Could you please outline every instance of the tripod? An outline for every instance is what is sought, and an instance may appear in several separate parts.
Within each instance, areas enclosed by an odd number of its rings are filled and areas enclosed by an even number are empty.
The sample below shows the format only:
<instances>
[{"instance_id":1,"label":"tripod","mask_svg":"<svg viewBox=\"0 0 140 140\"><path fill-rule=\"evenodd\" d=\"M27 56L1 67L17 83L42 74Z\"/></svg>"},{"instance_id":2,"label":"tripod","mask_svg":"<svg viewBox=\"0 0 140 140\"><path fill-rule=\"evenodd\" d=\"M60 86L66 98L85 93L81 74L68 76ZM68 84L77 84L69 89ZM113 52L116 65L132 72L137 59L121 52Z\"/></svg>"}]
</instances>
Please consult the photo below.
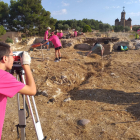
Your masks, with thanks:
<instances>
[{"instance_id":1,"label":"tripod","mask_svg":"<svg viewBox=\"0 0 140 140\"><path fill-rule=\"evenodd\" d=\"M35 96L31 96L36 116L36 121L35 119L31 103L30 98L30 96L26 95L28 103L28 105L30 109L30 111L32 118L36 133L37 137L38 140L46 140L47 137L45 136L44 138L43 134L40 121L39 118L38 113L35 102L34 97ZM17 94L18 108L19 124L17 126L17 132L19 137L18 126L21 130L21 140L26 140L25 128L26 126L26 106L25 95L23 95L23 107L21 110L20 106L20 102L19 93ZM25 72L19 63L14 62L12 69L10 72L11 74L15 74L13 73L16 72L16 79L19 80L25 84L26 84L24 76L25 74Z\"/></svg>"}]
</instances>

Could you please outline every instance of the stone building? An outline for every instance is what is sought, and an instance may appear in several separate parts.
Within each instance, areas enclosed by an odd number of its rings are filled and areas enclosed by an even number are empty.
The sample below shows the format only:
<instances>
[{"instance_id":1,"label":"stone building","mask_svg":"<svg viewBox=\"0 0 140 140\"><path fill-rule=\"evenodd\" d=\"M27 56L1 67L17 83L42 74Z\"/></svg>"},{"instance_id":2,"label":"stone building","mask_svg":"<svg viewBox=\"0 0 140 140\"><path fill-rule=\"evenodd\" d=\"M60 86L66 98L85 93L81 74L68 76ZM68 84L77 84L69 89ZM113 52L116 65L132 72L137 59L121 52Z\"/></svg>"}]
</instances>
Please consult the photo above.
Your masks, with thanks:
<instances>
[{"instance_id":1,"label":"stone building","mask_svg":"<svg viewBox=\"0 0 140 140\"><path fill-rule=\"evenodd\" d=\"M128 18L126 21L125 17L126 13L124 10L124 6L123 9L123 11L121 13L121 20L119 21L118 17L115 21L115 26L121 26L125 27L126 26L131 27L131 20L132 22L131 18Z\"/></svg>"}]
</instances>

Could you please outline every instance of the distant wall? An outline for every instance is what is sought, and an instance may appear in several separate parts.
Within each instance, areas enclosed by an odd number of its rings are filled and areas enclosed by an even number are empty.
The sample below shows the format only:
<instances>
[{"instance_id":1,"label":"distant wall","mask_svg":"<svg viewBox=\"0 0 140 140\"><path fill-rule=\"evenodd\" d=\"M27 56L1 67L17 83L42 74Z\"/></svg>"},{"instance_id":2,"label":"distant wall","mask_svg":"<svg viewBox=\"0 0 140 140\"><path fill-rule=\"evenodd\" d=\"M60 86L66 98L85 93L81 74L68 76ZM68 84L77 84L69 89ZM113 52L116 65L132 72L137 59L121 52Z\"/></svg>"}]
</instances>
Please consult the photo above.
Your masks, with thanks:
<instances>
[{"instance_id":1,"label":"distant wall","mask_svg":"<svg viewBox=\"0 0 140 140\"><path fill-rule=\"evenodd\" d=\"M21 40L21 33L19 32L6 32L6 34L5 34L0 37L1 41L5 42L5 41L7 38L8 37L12 39L14 43L18 43L16 42L17 38L20 42Z\"/></svg>"}]
</instances>

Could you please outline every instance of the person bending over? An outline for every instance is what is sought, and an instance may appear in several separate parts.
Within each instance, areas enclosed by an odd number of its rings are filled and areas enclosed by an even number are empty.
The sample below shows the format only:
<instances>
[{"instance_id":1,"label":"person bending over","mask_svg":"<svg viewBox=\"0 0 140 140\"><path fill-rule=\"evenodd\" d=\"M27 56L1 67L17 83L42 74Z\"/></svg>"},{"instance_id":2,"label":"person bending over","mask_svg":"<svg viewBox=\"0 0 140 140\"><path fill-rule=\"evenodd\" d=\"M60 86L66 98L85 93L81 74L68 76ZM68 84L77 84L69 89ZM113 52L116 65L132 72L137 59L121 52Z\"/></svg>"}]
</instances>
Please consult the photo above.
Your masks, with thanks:
<instances>
[{"instance_id":1,"label":"person bending over","mask_svg":"<svg viewBox=\"0 0 140 140\"><path fill-rule=\"evenodd\" d=\"M103 56L104 50L104 48L100 43L96 42L93 46L91 50L87 55L87 56L92 53L92 52L98 48L100 48L101 52L101 56Z\"/></svg>"},{"instance_id":2,"label":"person bending over","mask_svg":"<svg viewBox=\"0 0 140 140\"><path fill-rule=\"evenodd\" d=\"M17 81L15 77L6 71L12 69L13 63L14 61L13 54L12 50L11 50L9 45L2 42L0 42L0 140L1 140L2 131L5 115L6 105L7 101L7 97L8 97L12 98L16 93L20 93L25 95L29 95L31 96L36 94L36 86L30 68L31 57L29 56L27 52L23 52L23 55L21 59L21 63L23 70L24 68L26 79L26 85L19 81Z\"/></svg>"},{"instance_id":3,"label":"person bending over","mask_svg":"<svg viewBox=\"0 0 140 140\"><path fill-rule=\"evenodd\" d=\"M48 41L44 42L44 44L50 41L52 42L55 48L55 55L56 59L55 57L55 62L57 62L61 61L61 51L60 53L61 46L62 46L60 41L57 35L56 36L57 32L53 33L55 32L52 32L50 38L49 37ZM43 45L42 42L41 45ZM59 56L59 57L58 58L58 56Z\"/></svg>"}]
</instances>

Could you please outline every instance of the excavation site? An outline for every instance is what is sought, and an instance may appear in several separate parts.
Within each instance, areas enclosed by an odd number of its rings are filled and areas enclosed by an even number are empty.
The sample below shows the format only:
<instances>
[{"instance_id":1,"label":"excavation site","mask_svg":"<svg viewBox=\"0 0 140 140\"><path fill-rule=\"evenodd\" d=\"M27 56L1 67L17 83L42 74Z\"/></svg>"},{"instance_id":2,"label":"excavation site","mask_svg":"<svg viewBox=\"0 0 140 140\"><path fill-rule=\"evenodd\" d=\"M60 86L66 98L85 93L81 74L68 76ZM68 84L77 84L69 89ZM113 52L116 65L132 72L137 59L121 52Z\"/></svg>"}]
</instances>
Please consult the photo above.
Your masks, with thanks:
<instances>
[{"instance_id":1,"label":"excavation site","mask_svg":"<svg viewBox=\"0 0 140 140\"><path fill-rule=\"evenodd\" d=\"M139 87L140 81L140 40L136 40L128 33L113 33L108 37L103 35L98 37L91 33L87 33L84 35L78 36L74 38L61 39L62 47L60 51L62 56L61 61L57 62L54 62L55 56L55 51L53 46L51 43L49 52L46 48L37 47L31 50L29 53L31 57L31 68L37 88L37 94L34 96L43 133L47 140L139 140L140 136L140 85ZM5 118L2 135L2 140L18 140L17 135L17 126L19 122L18 118L17 95L12 98L8 98ZM25 42L20 42L16 44L10 44L13 51L27 51L31 44L41 42L42 38L40 37L31 37ZM36 134L31 115L29 112L29 116L26 120L26 140L36 140ZM93 45L97 40L103 45L105 49L103 57L101 57L101 53L98 49L88 56L87 55ZM116 47L123 45L128 47L128 51L118 51ZM20 134L20 127L19 129L19 136Z\"/></svg>"}]
</instances>

